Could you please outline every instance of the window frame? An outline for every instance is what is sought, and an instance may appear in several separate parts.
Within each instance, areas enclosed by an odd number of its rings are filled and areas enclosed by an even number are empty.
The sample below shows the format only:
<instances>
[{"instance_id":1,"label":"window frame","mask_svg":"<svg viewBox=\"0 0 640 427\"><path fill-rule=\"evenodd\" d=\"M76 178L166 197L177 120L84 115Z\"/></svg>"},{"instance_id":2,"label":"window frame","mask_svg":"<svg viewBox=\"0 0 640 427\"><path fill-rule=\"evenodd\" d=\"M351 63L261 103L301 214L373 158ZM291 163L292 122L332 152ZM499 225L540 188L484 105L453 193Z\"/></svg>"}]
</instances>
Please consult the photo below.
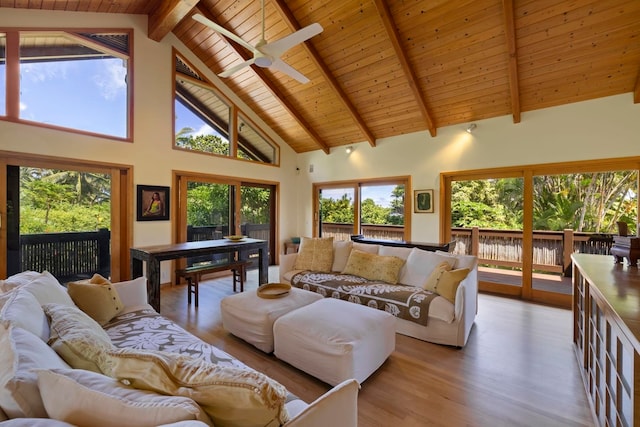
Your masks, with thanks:
<instances>
[{"instance_id":1,"label":"window frame","mask_svg":"<svg viewBox=\"0 0 640 427\"><path fill-rule=\"evenodd\" d=\"M8 28L0 28L0 34L5 35L5 50L6 82L4 82L6 90L6 106L5 115L0 115L0 120L44 128L126 142L133 142L133 88L134 84L133 61L133 29L95 29L77 28L72 29L58 28L26 29ZM25 119L20 117L20 43L21 33L62 33L67 34L79 42L83 41L87 45L107 52L115 57L126 59L127 65L127 102L127 111L125 119L126 137L106 134ZM82 33L96 34L107 33L127 34L127 52L125 53L87 39Z\"/></svg>"}]
</instances>

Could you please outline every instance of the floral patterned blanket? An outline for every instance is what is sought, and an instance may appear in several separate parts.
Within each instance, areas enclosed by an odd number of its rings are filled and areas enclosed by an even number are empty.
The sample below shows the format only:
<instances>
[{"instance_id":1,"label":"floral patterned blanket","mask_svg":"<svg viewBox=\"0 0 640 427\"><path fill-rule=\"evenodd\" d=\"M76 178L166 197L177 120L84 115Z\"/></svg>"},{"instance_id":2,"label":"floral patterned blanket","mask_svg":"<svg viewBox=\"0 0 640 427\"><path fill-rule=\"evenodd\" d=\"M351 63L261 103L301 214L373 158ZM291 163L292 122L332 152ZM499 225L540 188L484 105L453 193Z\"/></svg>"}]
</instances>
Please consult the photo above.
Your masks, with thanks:
<instances>
[{"instance_id":1,"label":"floral patterned blanket","mask_svg":"<svg viewBox=\"0 0 640 427\"><path fill-rule=\"evenodd\" d=\"M292 286L319 293L325 297L332 297L386 311L394 316L426 326L427 324L430 303L438 294L416 287L399 284L395 285L384 282L371 281L359 276L337 273L324 273L308 271L303 271L294 275L291 280Z\"/></svg>"}]
</instances>

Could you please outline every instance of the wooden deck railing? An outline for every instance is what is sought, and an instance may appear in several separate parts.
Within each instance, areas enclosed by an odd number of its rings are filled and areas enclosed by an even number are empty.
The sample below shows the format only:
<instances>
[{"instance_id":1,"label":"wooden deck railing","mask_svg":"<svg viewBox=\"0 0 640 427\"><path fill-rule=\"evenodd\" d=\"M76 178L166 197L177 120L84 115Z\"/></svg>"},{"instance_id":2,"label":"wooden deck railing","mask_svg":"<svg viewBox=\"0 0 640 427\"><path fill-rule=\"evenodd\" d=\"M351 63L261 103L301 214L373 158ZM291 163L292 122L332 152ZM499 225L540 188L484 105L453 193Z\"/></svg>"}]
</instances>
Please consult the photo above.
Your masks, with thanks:
<instances>
[{"instance_id":1,"label":"wooden deck railing","mask_svg":"<svg viewBox=\"0 0 640 427\"><path fill-rule=\"evenodd\" d=\"M214 240L221 239L230 234L228 225L195 226L187 225L187 241L193 241ZM241 225L241 234L252 238L270 241L271 228L269 223L265 224L245 224ZM196 263L213 261L216 262L229 262L229 254L217 254L197 257L187 258L187 264L190 266ZM248 258L251 262L250 268L257 267L257 253L248 253ZM269 252L269 262L271 265L271 255ZM270 242L267 247L271 247Z\"/></svg>"},{"instance_id":2,"label":"wooden deck railing","mask_svg":"<svg viewBox=\"0 0 640 427\"><path fill-rule=\"evenodd\" d=\"M20 236L20 271L48 271L62 283L92 277L94 273L98 273L105 277L110 277L110 231L105 229L91 232L71 232L59 233L25 234Z\"/></svg>"}]
</instances>

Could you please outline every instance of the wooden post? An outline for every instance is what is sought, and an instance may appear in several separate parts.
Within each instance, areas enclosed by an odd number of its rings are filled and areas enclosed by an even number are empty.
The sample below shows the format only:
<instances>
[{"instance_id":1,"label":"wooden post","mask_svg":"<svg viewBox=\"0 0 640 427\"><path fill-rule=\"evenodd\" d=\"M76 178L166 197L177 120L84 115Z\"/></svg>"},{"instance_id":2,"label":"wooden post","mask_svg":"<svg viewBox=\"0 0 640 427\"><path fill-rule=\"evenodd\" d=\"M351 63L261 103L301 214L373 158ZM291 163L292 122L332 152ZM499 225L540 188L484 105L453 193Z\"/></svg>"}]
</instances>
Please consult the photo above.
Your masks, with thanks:
<instances>
[{"instance_id":1,"label":"wooden post","mask_svg":"<svg viewBox=\"0 0 640 427\"><path fill-rule=\"evenodd\" d=\"M479 250L479 227L472 227L471 232L471 255L478 256Z\"/></svg>"},{"instance_id":2,"label":"wooden post","mask_svg":"<svg viewBox=\"0 0 640 427\"><path fill-rule=\"evenodd\" d=\"M571 277L572 273L572 264L571 255L573 254L574 240L574 233L573 229L564 229L563 232L563 271L564 277Z\"/></svg>"}]
</instances>

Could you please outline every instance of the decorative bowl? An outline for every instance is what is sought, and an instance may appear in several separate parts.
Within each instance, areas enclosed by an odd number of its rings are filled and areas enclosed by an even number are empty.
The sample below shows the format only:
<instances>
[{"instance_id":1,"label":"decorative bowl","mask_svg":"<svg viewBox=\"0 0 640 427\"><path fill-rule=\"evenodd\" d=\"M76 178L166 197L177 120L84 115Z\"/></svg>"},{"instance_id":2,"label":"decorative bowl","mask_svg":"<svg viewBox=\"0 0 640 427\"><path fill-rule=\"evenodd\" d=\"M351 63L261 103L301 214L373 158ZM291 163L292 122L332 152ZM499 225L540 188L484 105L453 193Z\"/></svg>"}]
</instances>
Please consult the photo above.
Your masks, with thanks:
<instances>
[{"instance_id":1,"label":"decorative bowl","mask_svg":"<svg viewBox=\"0 0 640 427\"><path fill-rule=\"evenodd\" d=\"M224 238L233 241L238 241L242 240L248 236L240 235L231 235L229 236L224 236Z\"/></svg>"}]
</instances>

